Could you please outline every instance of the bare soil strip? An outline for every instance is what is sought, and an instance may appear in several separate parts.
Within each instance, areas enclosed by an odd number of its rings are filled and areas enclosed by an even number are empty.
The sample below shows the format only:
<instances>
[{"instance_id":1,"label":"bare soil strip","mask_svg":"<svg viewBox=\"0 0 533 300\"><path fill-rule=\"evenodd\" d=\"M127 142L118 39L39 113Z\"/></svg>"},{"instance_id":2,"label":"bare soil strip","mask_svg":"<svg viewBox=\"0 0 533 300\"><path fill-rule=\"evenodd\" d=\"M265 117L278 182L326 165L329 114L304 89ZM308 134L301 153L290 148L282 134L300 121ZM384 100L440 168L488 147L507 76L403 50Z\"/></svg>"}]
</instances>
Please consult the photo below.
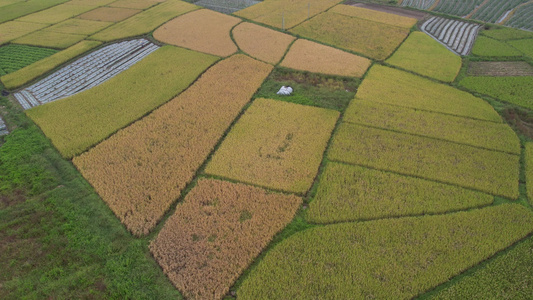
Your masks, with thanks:
<instances>
[{"instance_id":1,"label":"bare soil strip","mask_svg":"<svg viewBox=\"0 0 533 300\"><path fill-rule=\"evenodd\" d=\"M513 62L470 62L467 71L468 75L481 76L533 76L533 66L523 61L517 61Z\"/></svg>"}]
</instances>

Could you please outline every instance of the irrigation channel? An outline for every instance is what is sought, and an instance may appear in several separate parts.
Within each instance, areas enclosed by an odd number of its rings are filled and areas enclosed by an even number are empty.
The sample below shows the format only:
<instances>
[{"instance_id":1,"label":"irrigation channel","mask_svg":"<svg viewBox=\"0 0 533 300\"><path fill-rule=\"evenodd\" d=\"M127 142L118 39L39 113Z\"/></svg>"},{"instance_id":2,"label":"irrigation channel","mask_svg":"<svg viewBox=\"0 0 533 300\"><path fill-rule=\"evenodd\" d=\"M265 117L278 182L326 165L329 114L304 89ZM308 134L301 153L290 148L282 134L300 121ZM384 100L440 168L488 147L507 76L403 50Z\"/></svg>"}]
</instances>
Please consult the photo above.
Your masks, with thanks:
<instances>
[{"instance_id":1,"label":"irrigation channel","mask_svg":"<svg viewBox=\"0 0 533 300\"><path fill-rule=\"evenodd\" d=\"M481 25L457 20L453 20L440 17L432 17L422 25L421 30L435 39L444 45L449 49L459 55L467 55L471 50Z\"/></svg>"},{"instance_id":2,"label":"irrigation channel","mask_svg":"<svg viewBox=\"0 0 533 300\"><path fill-rule=\"evenodd\" d=\"M141 60L145 57L160 47L145 39L136 39L112 44L99 49L79 59L55 72L49 76L30 86L15 93L14 96L24 109L29 109L33 107L67 97L94 87L112 78Z\"/></svg>"}]
</instances>

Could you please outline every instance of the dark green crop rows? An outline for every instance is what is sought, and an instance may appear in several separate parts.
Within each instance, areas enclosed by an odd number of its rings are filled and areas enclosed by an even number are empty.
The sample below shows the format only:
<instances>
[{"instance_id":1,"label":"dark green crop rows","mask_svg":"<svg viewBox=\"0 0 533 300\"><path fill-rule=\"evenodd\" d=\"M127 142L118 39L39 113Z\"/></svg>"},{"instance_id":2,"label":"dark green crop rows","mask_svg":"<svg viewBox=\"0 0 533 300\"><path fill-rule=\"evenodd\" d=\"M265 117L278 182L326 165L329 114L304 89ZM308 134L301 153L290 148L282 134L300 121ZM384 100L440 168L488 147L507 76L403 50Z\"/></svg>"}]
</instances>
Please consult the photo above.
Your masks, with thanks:
<instances>
[{"instance_id":1,"label":"dark green crop rows","mask_svg":"<svg viewBox=\"0 0 533 300\"><path fill-rule=\"evenodd\" d=\"M31 46L23 45L10 44L0 48L0 76L7 75L5 74L11 73L33 63L58 52L57 50Z\"/></svg>"}]
</instances>

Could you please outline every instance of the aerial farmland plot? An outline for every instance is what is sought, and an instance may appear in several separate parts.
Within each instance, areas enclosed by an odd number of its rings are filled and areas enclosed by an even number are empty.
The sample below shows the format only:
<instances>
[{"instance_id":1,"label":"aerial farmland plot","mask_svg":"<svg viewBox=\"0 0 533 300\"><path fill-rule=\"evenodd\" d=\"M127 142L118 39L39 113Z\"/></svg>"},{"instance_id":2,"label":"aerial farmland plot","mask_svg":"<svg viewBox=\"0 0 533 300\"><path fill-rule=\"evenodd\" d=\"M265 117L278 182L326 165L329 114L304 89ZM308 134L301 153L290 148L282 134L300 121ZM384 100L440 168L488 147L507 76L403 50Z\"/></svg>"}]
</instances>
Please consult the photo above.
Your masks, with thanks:
<instances>
[{"instance_id":1,"label":"aerial farmland plot","mask_svg":"<svg viewBox=\"0 0 533 300\"><path fill-rule=\"evenodd\" d=\"M214 0L0 0L0 269L0 299L531 299L533 284L531 249L533 238L533 24L531 1L461 0L348 0ZM282 86L293 88L291 95L277 93Z\"/></svg>"}]
</instances>

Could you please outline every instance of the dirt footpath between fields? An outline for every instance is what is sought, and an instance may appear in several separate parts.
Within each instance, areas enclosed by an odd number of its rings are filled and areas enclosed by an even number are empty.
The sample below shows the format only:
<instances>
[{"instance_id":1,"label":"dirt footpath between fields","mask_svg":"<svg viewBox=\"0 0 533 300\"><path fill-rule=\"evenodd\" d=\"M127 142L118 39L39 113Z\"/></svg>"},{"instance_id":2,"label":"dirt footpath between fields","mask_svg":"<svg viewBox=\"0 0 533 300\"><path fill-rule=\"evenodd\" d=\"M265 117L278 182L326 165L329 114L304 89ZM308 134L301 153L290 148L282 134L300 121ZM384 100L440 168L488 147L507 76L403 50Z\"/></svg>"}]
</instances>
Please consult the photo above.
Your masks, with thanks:
<instances>
[{"instance_id":1,"label":"dirt footpath between fields","mask_svg":"<svg viewBox=\"0 0 533 300\"><path fill-rule=\"evenodd\" d=\"M349 1L344 4L348 5L379 11L398 15L406 17L414 18L419 20L423 20L427 18L428 14L424 12L407 9L396 7L371 3L361 3L353 1Z\"/></svg>"}]
</instances>

